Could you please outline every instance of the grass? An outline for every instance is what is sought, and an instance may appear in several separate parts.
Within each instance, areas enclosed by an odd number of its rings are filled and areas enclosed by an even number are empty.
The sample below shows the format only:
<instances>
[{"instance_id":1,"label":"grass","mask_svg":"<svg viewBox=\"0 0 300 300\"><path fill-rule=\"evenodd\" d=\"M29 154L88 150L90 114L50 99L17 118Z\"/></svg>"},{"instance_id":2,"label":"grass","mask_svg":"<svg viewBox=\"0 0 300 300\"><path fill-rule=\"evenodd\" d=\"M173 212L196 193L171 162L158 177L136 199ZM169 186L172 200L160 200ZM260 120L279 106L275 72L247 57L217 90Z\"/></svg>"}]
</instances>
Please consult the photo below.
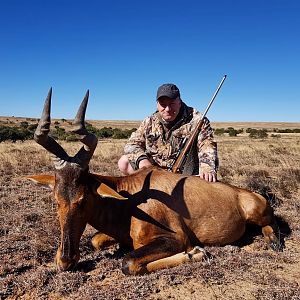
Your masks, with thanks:
<instances>
[{"instance_id":1,"label":"grass","mask_svg":"<svg viewBox=\"0 0 300 300\"><path fill-rule=\"evenodd\" d=\"M60 232L56 212L56 206L50 191L26 181L23 176L30 174L54 172L48 153L32 141L21 143L0 143L0 292L0 299L232 299L300 299L300 140L298 136L284 136L279 139L251 140L246 137L217 137L219 150L220 161L219 180L259 192L266 196L274 207L286 247L283 252L277 253L266 248L261 236L252 233L245 249L235 245L207 248L212 256L211 261L189 264L143 276L124 276L120 269L123 253L116 245L97 253L91 248L90 240L95 231L92 227L88 226L81 240L81 260L75 272L58 273L52 263L59 241ZM103 174L120 175L116 163L121 154L125 140L106 140L99 143L90 165L91 171ZM68 153L74 154L81 146L77 143L61 143Z\"/></svg>"}]
</instances>

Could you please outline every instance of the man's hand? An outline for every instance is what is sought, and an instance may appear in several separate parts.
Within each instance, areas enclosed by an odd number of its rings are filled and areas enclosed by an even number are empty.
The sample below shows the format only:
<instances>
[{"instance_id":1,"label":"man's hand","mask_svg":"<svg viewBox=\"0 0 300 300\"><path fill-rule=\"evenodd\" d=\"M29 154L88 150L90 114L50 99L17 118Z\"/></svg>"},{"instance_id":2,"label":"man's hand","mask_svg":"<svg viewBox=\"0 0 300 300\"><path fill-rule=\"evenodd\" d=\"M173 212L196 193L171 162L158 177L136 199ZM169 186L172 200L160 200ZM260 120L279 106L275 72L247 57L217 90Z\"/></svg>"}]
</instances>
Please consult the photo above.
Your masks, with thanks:
<instances>
[{"instance_id":1,"label":"man's hand","mask_svg":"<svg viewBox=\"0 0 300 300\"><path fill-rule=\"evenodd\" d=\"M139 164L139 169L143 168L144 167L148 167L152 166L151 162L147 159L144 159L140 161Z\"/></svg>"},{"instance_id":2,"label":"man's hand","mask_svg":"<svg viewBox=\"0 0 300 300\"><path fill-rule=\"evenodd\" d=\"M212 172L214 173L201 173L198 175L196 175L203 179L209 182L216 182L217 180L217 178L216 173Z\"/></svg>"}]
</instances>

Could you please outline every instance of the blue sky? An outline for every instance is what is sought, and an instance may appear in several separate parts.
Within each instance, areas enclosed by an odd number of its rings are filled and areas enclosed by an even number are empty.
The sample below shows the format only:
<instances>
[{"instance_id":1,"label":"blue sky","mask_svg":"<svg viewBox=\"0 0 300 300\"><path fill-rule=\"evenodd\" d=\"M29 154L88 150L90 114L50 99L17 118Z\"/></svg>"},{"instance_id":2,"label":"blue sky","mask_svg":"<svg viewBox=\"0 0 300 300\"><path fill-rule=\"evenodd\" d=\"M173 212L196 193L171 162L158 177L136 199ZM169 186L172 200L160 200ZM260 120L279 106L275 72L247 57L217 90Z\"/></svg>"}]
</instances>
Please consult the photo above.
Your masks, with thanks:
<instances>
[{"instance_id":1,"label":"blue sky","mask_svg":"<svg viewBox=\"0 0 300 300\"><path fill-rule=\"evenodd\" d=\"M90 100L86 119L117 120L141 120L155 110L155 93L160 84L170 82L177 84L181 91L182 99L189 105L203 112L224 74L229 75L207 117L212 121L275 121L300 122L300 0L276 0L261 1L228 0L224 1L154 0L149 1L101 0L97 1L45 0L0 0L0 116L39 117L49 88L53 86L52 118L73 118L86 90L90 89Z\"/></svg>"}]
</instances>

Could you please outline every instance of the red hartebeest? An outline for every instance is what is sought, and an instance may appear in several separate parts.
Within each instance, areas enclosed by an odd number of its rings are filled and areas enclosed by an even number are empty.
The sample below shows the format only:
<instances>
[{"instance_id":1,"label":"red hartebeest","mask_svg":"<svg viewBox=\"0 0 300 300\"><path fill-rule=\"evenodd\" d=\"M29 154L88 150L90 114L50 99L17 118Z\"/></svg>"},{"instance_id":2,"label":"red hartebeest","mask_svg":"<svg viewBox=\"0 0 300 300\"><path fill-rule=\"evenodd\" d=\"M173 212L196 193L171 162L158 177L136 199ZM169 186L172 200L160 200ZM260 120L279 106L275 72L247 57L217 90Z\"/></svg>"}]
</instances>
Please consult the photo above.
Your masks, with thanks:
<instances>
[{"instance_id":1,"label":"red hartebeest","mask_svg":"<svg viewBox=\"0 0 300 300\"><path fill-rule=\"evenodd\" d=\"M97 144L97 138L86 130L84 121L88 98L88 92L80 107L74 122L74 130L84 145L74 157L70 157L58 143L48 135L50 126L50 106L52 89L46 100L42 116L35 133L35 140L53 155L55 175L38 175L28 176L30 180L52 187L58 206L58 212L61 230L61 241L56 256L56 263L59 270L71 270L79 260L79 241L87 223L100 231L92 240L94 247L99 248L112 239L133 249L123 260L122 271L127 274L140 274L177 265L186 261L203 259L204 254L199 245L224 245L236 241L244 234L246 223L253 223L261 226L266 241L276 250L280 249L280 244L274 233L275 222L272 209L265 198L253 192L219 182L209 183L197 177L174 174L155 167L140 170L132 175L119 177L103 176L89 172L89 163Z\"/></svg>"}]
</instances>

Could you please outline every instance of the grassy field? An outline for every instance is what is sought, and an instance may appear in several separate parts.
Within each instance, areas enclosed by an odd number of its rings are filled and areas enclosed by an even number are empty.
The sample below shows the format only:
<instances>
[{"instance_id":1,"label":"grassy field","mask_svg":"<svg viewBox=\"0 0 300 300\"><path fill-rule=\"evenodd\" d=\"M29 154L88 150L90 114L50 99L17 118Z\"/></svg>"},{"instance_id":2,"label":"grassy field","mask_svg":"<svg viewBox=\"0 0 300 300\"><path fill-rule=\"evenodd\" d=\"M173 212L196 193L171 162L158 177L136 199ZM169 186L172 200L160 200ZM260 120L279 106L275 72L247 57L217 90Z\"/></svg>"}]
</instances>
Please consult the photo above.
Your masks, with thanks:
<instances>
[{"instance_id":1,"label":"grassy field","mask_svg":"<svg viewBox=\"0 0 300 300\"><path fill-rule=\"evenodd\" d=\"M261 193L271 202L280 226L281 238L285 245L283 252L274 252L266 247L261 235L256 228L250 227L245 238L239 244L222 247L206 247L212 257L210 261L192 263L142 276L126 276L122 274L120 266L124 252L116 245L99 252L93 251L90 240L95 231L92 227L88 226L81 240L81 260L75 272L56 272L53 262L60 236L55 204L51 192L33 184L24 179L25 175L41 173L53 173L53 168L48 153L32 141L12 143L8 142L0 143L0 281L0 299L7 299L239 299L300 299L300 138L296 135L260 140L252 140L247 137L217 137L220 159L219 180ZM99 143L90 165L92 172L113 175L120 175L116 165L126 141L122 140L104 140ZM81 147L78 143L62 143L63 147L72 155ZM217 127L228 127L223 123Z\"/></svg>"}]
</instances>

